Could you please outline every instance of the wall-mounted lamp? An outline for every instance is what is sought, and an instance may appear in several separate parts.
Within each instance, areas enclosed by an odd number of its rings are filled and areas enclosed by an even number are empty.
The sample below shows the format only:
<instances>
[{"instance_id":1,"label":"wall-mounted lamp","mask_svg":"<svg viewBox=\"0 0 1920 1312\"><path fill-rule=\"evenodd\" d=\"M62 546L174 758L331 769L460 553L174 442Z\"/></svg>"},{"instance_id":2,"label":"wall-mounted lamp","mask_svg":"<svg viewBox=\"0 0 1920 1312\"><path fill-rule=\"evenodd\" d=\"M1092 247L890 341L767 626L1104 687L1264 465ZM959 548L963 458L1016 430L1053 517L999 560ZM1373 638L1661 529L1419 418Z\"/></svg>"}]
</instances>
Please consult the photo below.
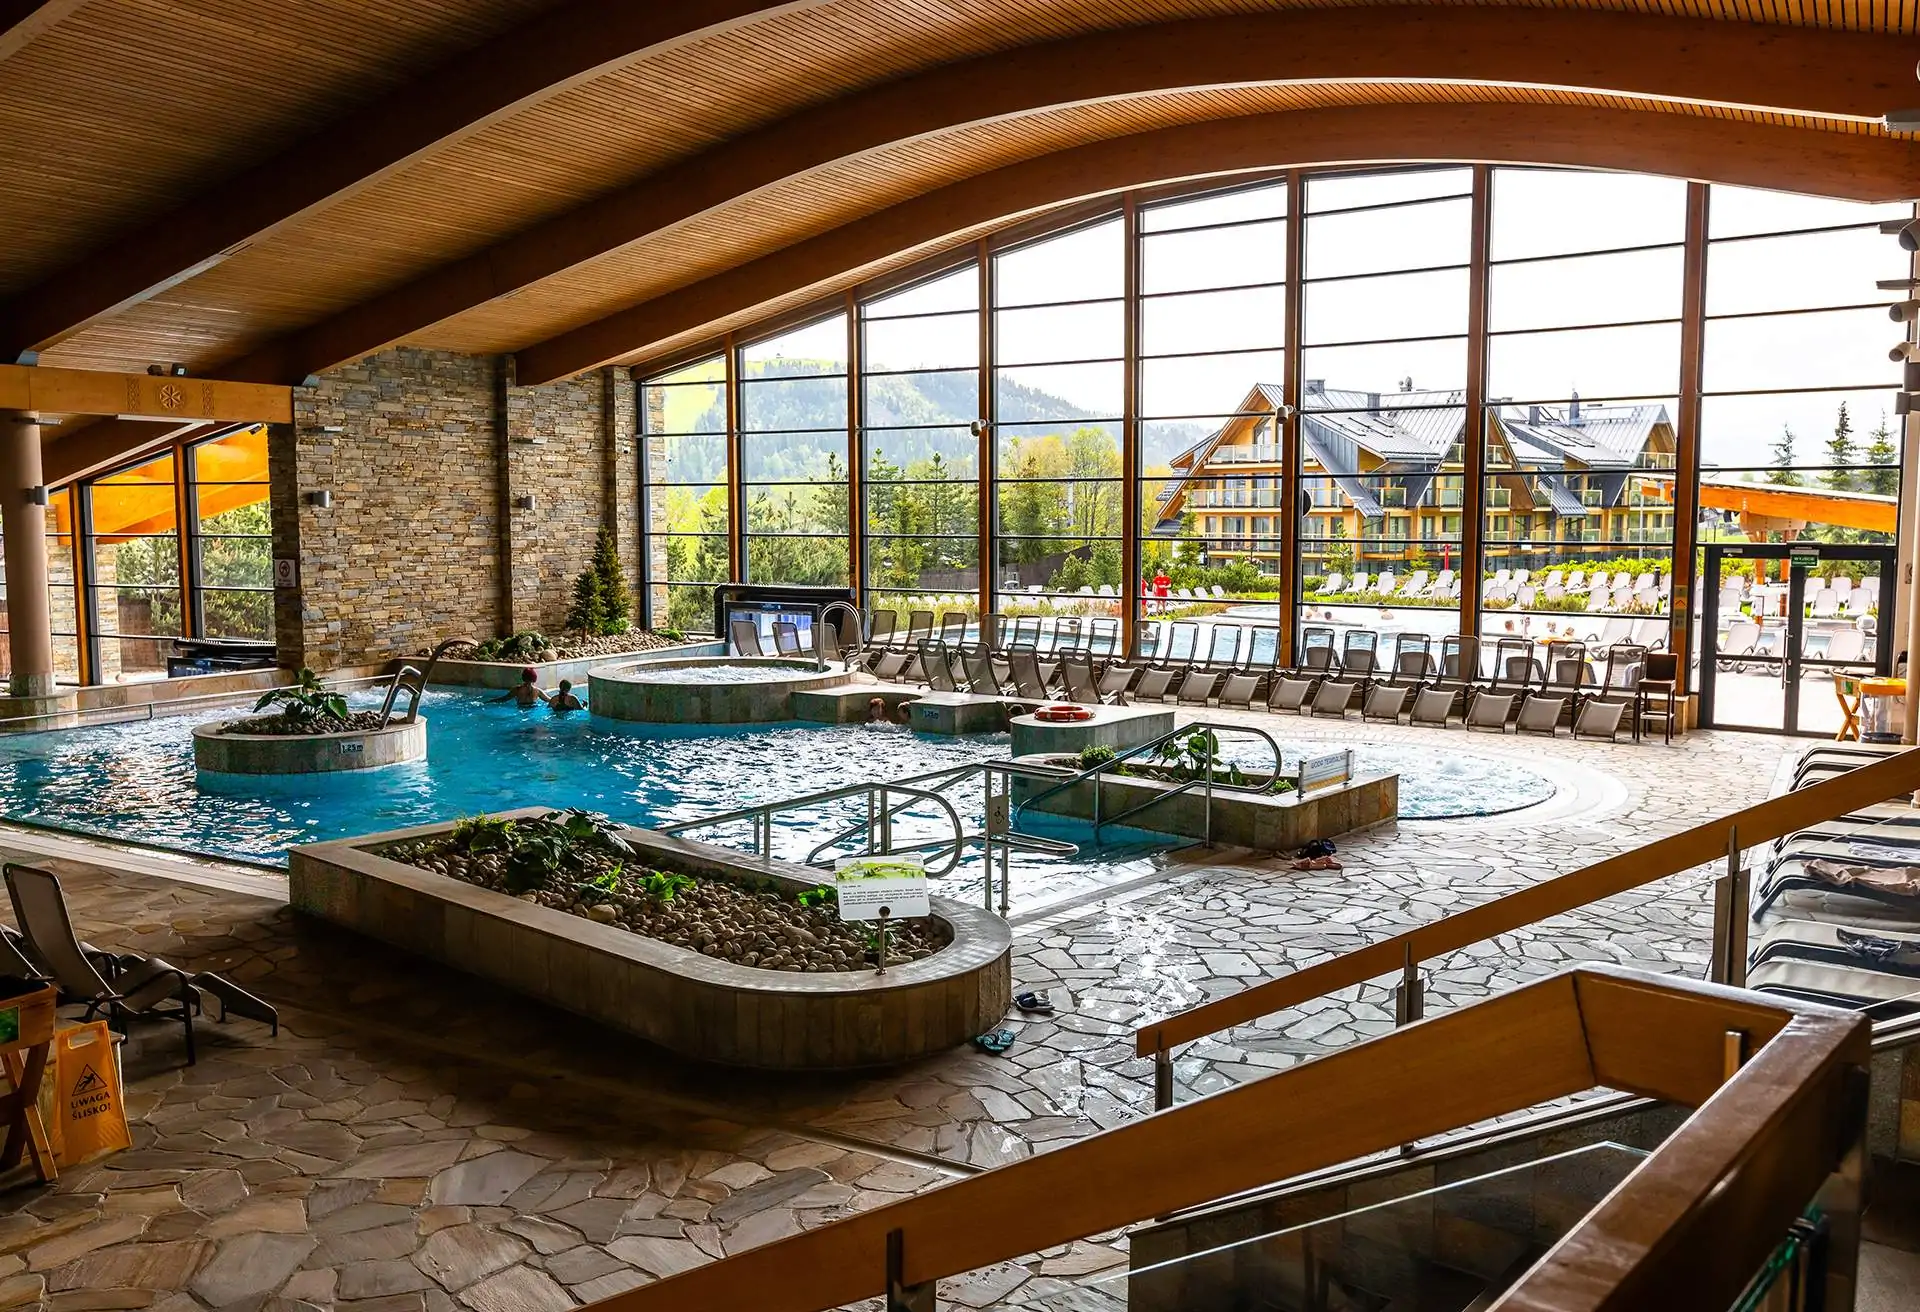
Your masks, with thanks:
<instances>
[{"instance_id":1,"label":"wall-mounted lamp","mask_svg":"<svg viewBox=\"0 0 1920 1312\"><path fill-rule=\"evenodd\" d=\"M28 504L45 508L49 503L49 493L46 485L37 485L26 489L26 498Z\"/></svg>"},{"instance_id":2,"label":"wall-mounted lamp","mask_svg":"<svg viewBox=\"0 0 1920 1312\"><path fill-rule=\"evenodd\" d=\"M536 509L536 499L531 493L514 497L512 503L514 509L531 512Z\"/></svg>"},{"instance_id":3,"label":"wall-mounted lamp","mask_svg":"<svg viewBox=\"0 0 1920 1312\"><path fill-rule=\"evenodd\" d=\"M344 426L336 425L329 425L325 426L318 426L314 431L326 434L340 434L345 432Z\"/></svg>"},{"instance_id":4,"label":"wall-mounted lamp","mask_svg":"<svg viewBox=\"0 0 1920 1312\"><path fill-rule=\"evenodd\" d=\"M979 420L974 420L970 425L970 431L973 436L978 437L982 435L988 431L989 426L986 422Z\"/></svg>"},{"instance_id":5,"label":"wall-mounted lamp","mask_svg":"<svg viewBox=\"0 0 1920 1312\"><path fill-rule=\"evenodd\" d=\"M1893 303L1888 306L1889 319L1898 323L1913 322L1920 317L1920 300L1909 299Z\"/></svg>"},{"instance_id":6,"label":"wall-mounted lamp","mask_svg":"<svg viewBox=\"0 0 1920 1312\"><path fill-rule=\"evenodd\" d=\"M1917 350L1914 343L1902 342L1893 346L1888 353L1889 361L1906 364L1920 360L1920 350Z\"/></svg>"},{"instance_id":7,"label":"wall-mounted lamp","mask_svg":"<svg viewBox=\"0 0 1920 1312\"><path fill-rule=\"evenodd\" d=\"M303 500L306 505L318 509L329 509L332 503L330 489L319 489L303 493Z\"/></svg>"}]
</instances>

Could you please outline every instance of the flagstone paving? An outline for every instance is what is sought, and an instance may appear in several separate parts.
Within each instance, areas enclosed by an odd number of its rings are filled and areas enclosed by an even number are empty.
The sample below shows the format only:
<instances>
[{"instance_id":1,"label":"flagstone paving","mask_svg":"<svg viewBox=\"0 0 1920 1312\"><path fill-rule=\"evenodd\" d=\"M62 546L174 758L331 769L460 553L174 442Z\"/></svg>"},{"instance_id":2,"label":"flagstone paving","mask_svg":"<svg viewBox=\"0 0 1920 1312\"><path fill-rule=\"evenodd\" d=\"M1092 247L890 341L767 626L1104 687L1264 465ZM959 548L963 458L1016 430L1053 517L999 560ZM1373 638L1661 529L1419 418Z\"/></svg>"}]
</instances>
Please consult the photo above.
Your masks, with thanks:
<instances>
[{"instance_id":1,"label":"flagstone paving","mask_svg":"<svg viewBox=\"0 0 1920 1312\"><path fill-rule=\"evenodd\" d=\"M1164 863L1160 878L1016 924L1016 977L1022 987L1051 988L1060 1014L1007 1021L1020 1038L1005 1058L961 1051L902 1070L863 1076L766 1076L687 1066L658 1051L291 913L273 880L256 896L56 861L82 932L95 941L230 975L282 1007L279 1038L248 1022L204 1025L201 1062L185 1068L174 1027L139 1027L124 1051L134 1149L0 1195L0 1309L362 1308L370 1312L500 1312L572 1307L1129 1121L1150 1109L1150 1062L1132 1055L1135 1026L1557 874L1764 797L1790 744L1773 737L1699 733L1672 747L1539 742L1306 721L1284 725L1291 740L1382 740L1566 764L1563 797L1539 811L1477 822L1401 823L1341 843L1342 871L1301 873L1272 858L1192 850ZM1429 1013L1586 960L1702 973L1711 921L1706 876L1697 871L1429 963ZM1175 1064L1182 1099L1251 1079L1392 1028L1391 980L1381 980L1188 1046ZM1118 1307L1115 1288L1082 1285L1125 1260L1124 1240L1078 1244L943 1284L942 1300L962 1306Z\"/></svg>"}]
</instances>

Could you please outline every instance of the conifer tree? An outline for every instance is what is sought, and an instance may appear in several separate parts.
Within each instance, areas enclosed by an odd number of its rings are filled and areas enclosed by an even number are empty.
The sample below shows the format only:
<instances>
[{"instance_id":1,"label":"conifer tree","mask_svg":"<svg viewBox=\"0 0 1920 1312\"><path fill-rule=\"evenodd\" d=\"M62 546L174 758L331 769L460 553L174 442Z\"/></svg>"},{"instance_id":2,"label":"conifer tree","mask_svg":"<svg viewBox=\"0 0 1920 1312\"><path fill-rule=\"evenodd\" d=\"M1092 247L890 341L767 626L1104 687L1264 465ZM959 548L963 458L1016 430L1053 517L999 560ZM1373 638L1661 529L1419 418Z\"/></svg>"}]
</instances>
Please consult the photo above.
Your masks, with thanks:
<instances>
[{"instance_id":1,"label":"conifer tree","mask_svg":"<svg viewBox=\"0 0 1920 1312\"><path fill-rule=\"evenodd\" d=\"M606 615L601 581L596 569L590 566L578 576L574 585L572 606L565 620L566 628L588 637L597 636L605 631Z\"/></svg>"},{"instance_id":2,"label":"conifer tree","mask_svg":"<svg viewBox=\"0 0 1920 1312\"><path fill-rule=\"evenodd\" d=\"M617 552L615 538L611 529L603 527L598 534L591 570L597 581L600 612L600 626L597 632L608 635L626 633L632 622L633 602Z\"/></svg>"}]
</instances>

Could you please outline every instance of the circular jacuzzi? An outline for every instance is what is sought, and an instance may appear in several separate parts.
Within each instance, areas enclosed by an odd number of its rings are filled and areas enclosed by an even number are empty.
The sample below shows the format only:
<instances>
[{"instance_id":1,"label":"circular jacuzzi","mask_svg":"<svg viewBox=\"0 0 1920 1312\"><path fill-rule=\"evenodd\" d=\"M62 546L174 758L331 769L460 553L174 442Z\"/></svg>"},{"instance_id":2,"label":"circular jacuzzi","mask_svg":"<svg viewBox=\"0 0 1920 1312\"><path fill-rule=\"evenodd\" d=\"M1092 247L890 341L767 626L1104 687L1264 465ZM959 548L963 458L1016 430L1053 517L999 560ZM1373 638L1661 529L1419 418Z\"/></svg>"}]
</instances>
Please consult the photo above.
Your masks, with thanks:
<instances>
[{"instance_id":1,"label":"circular jacuzzi","mask_svg":"<svg viewBox=\"0 0 1920 1312\"><path fill-rule=\"evenodd\" d=\"M734 724L779 722L794 719L793 694L839 687L852 681L850 672L832 667L822 670L806 659L712 657L668 661L640 662L590 672L588 705L594 714L624 721L673 724Z\"/></svg>"}]
</instances>

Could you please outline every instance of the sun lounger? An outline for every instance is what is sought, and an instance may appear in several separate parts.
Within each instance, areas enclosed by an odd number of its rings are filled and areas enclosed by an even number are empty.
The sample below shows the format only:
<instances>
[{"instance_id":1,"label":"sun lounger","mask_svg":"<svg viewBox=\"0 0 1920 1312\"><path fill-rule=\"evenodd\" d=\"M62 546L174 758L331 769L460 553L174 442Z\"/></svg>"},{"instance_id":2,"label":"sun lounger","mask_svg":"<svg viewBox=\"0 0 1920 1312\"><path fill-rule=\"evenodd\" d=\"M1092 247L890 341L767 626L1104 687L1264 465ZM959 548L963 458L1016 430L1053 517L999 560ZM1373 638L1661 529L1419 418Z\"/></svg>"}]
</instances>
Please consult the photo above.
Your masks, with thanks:
<instances>
[{"instance_id":1,"label":"sun lounger","mask_svg":"<svg viewBox=\"0 0 1920 1312\"><path fill-rule=\"evenodd\" d=\"M1480 692L1471 698L1464 721L1466 728L1489 728L1505 733L1515 699L1515 694L1493 692L1489 690Z\"/></svg>"},{"instance_id":2,"label":"sun lounger","mask_svg":"<svg viewBox=\"0 0 1920 1312\"><path fill-rule=\"evenodd\" d=\"M730 622L729 631L734 655L751 658L761 658L765 656L757 627L751 619L736 619Z\"/></svg>"},{"instance_id":3,"label":"sun lounger","mask_svg":"<svg viewBox=\"0 0 1920 1312\"><path fill-rule=\"evenodd\" d=\"M1409 686L1377 682L1366 695L1362 709L1363 720L1381 720L1396 723L1413 691Z\"/></svg>"},{"instance_id":4,"label":"sun lounger","mask_svg":"<svg viewBox=\"0 0 1920 1312\"><path fill-rule=\"evenodd\" d=\"M1557 728L1568 703L1568 697L1534 694L1525 696L1515 724L1516 732L1544 733L1549 736L1557 736Z\"/></svg>"},{"instance_id":5,"label":"sun lounger","mask_svg":"<svg viewBox=\"0 0 1920 1312\"><path fill-rule=\"evenodd\" d=\"M1573 736L1576 740L1583 736L1604 737L1610 741L1617 741L1619 731L1628 709L1628 703L1589 697L1581 706L1574 720Z\"/></svg>"},{"instance_id":6,"label":"sun lounger","mask_svg":"<svg viewBox=\"0 0 1920 1312\"><path fill-rule=\"evenodd\" d=\"M1453 687L1441 687L1422 688L1416 693L1409 719L1411 724L1445 726L1453 712L1460 697L1460 689Z\"/></svg>"},{"instance_id":7,"label":"sun lounger","mask_svg":"<svg viewBox=\"0 0 1920 1312\"><path fill-rule=\"evenodd\" d=\"M1045 679L1042 675L1036 656L1029 649L1016 649L1008 653L1009 668L1018 696L1031 701L1040 702L1050 700L1050 693Z\"/></svg>"},{"instance_id":8,"label":"sun lounger","mask_svg":"<svg viewBox=\"0 0 1920 1312\"><path fill-rule=\"evenodd\" d=\"M1325 714L1343 718L1352 706L1360 690L1360 684L1337 679L1328 679L1323 681L1313 695L1311 710L1316 717Z\"/></svg>"},{"instance_id":9,"label":"sun lounger","mask_svg":"<svg viewBox=\"0 0 1920 1312\"><path fill-rule=\"evenodd\" d=\"M968 643L961 646L962 663L967 677L967 691L977 694L996 696L1002 695L1002 687L989 650L984 643Z\"/></svg>"},{"instance_id":10,"label":"sun lounger","mask_svg":"<svg viewBox=\"0 0 1920 1312\"><path fill-rule=\"evenodd\" d=\"M1132 693L1135 702L1163 702L1167 693L1186 673L1183 667L1154 666L1141 671Z\"/></svg>"},{"instance_id":11,"label":"sun lounger","mask_svg":"<svg viewBox=\"0 0 1920 1312\"><path fill-rule=\"evenodd\" d=\"M1210 670L1196 669L1188 672L1180 683L1176 699L1177 704L1204 706L1208 704L1215 685L1221 676Z\"/></svg>"},{"instance_id":12,"label":"sun lounger","mask_svg":"<svg viewBox=\"0 0 1920 1312\"><path fill-rule=\"evenodd\" d=\"M1292 677L1284 675L1275 678L1269 690L1268 705L1269 710L1302 712L1321 680L1314 677Z\"/></svg>"},{"instance_id":13,"label":"sun lounger","mask_svg":"<svg viewBox=\"0 0 1920 1312\"><path fill-rule=\"evenodd\" d=\"M1251 709L1251 702L1263 676L1259 674L1235 673L1226 676L1218 694L1218 705L1227 708Z\"/></svg>"},{"instance_id":14,"label":"sun lounger","mask_svg":"<svg viewBox=\"0 0 1920 1312\"><path fill-rule=\"evenodd\" d=\"M1097 687L1101 700L1110 704L1125 705L1127 699L1126 695L1138 672L1132 666L1111 662L1099 675Z\"/></svg>"}]
</instances>

